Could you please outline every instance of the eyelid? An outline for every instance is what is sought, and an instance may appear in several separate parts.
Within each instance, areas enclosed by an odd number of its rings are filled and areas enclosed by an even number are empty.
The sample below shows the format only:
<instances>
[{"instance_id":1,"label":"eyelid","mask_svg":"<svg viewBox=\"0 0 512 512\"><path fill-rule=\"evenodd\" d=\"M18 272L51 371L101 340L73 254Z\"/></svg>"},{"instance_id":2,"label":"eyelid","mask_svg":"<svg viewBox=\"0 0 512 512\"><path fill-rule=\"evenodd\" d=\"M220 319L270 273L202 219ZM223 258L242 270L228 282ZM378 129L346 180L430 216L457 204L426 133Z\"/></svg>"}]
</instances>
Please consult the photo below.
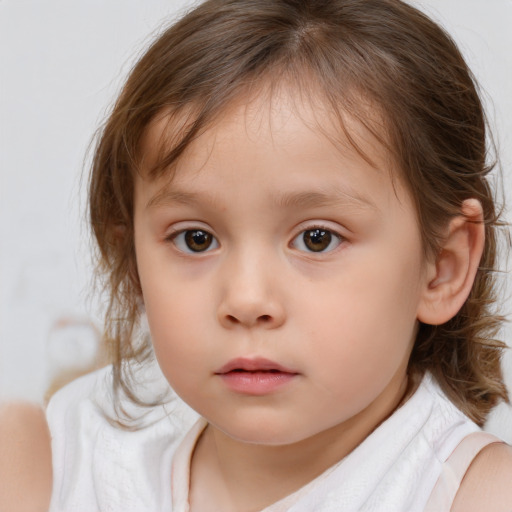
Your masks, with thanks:
<instances>
[{"instance_id":1,"label":"eyelid","mask_svg":"<svg viewBox=\"0 0 512 512\"><path fill-rule=\"evenodd\" d=\"M289 245L303 252L311 255L318 254L318 255L331 253L336 250L341 244L348 239L340 233L340 228L332 227L328 222L316 221L312 221L307 223L303 223L297 227L296 232ZM316 229L322 230L328 232L338 240L336 246L328 250L316 251L298 248L295 243L302 234L302 237L305 232L317 230Z\"/></svg>"},{"instance_id":2,"label":"eyelid","mask_svg":"<svg viewBox=\"0 0 512 512\"><path fill-rule=\"evenodd\" d=\"M213 234L211 229L202 226L198 224L183 225L173 226L165 236L164 239L167 242L171 242L180 253L197 256L208 253L218 248L220 244L217 237ZM180 235L184 235L188 232L192 232L194 231L201 231L209 234L212 238L212 244L202 251L195 251L186 246L186 242L183 240L178 243L177 240Z\"/></svg>"},{"instance_id":3,"label":"eyelid","mask_svg":"<svg viewBox=\"0 0 512 512\"><path fill-rule=\"evenodd\" d=\"M303 232L316 229L320 229L331 232L337 236L341 239L346 240L348 236L341 233L349 231L341 225L337 223L329 221L323 220L311 220L309 221L302 222L295 227L294 230L295 233L294 238L299 234Z\"/></svg>"},{"instance_id":4,"label":"eyelid","mask_svg":"<svg viewBox=\"0 0 512 512\"><path fill-rule=\"evenodd\" d=\"M207 224L200 221L190 220L192 221L182 221L173 223L171 226L167 227L163 236L164 240L170 240L179 234L183 232L188 231L200 230L205 231L211 234L216 238L217 238L214 234L214 230Z\"/></svg>"}]
</instances>

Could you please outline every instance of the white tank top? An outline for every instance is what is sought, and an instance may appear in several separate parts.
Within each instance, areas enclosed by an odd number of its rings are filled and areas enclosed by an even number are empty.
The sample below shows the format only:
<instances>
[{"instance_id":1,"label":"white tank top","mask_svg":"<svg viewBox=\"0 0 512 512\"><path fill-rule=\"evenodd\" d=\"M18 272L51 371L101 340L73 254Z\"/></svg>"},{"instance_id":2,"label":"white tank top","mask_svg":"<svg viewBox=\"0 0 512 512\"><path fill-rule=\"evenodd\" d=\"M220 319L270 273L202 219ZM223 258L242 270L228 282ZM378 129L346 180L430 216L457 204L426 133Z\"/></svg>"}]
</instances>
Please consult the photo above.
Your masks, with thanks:
<instances>
[{"instance_id":1,"label":"white tank top","mask_svg":"<svg viewBox=\"0 0 512 512\"><path fill-rule=\"evenodd\" d=\"M123 431L107 421L102 410L110 411L111 368L107 367L77 380L59 391L52 399L48 408L48 419L52 435L54 474L54 484L50 512L187 512L190 459L197 439L206 423L176 397L168 406L153 407L143 419L146 428L136 431ZM300 490L267 508L263 512L354 512L359 511L392 512L448 512L467 467L480 449L497 439L493 437L479 437L480 429L451 403L431 377L427 374L413 396L346 457ZM132 414L141 414L144 410L126 403Z\"/></svg>"}]
</instances>

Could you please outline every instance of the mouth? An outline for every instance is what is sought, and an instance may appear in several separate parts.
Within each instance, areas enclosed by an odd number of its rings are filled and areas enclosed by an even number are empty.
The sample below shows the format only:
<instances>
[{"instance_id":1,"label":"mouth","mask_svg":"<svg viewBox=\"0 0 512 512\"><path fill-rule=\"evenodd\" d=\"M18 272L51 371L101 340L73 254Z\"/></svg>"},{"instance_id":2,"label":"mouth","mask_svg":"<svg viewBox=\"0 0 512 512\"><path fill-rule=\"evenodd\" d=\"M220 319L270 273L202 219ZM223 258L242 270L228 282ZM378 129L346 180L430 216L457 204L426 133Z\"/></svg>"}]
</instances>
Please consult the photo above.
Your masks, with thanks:
<instances>
[{"instance_id":1,"label":"mouth","mask_svg":"<svg viewBox=\"0 0 512 512\"><path fill-rule=\"evenodd\" d=\"M275 392L284 386L295 380L299 373L292 369L283 366L267 359L259 358L252 359L248 358L238 358L232 360L215 372L215 375L219 376L225 385L232 391L239 394L257 396L267 395Z\"/></svg>"},{"instance_id":2,"label":"mouth","mask_svg":"<svg viewBox=\"0 0 512 512\"><path fill-rule=\"evenodd\" d=\"M299 374L294 370L283 366L273 361L263 358L237 358L230 361L215 372L215 374L220 375L231 373L264 373L275 374L279 373L294 374Z\"/></svg>"}]
</instances>

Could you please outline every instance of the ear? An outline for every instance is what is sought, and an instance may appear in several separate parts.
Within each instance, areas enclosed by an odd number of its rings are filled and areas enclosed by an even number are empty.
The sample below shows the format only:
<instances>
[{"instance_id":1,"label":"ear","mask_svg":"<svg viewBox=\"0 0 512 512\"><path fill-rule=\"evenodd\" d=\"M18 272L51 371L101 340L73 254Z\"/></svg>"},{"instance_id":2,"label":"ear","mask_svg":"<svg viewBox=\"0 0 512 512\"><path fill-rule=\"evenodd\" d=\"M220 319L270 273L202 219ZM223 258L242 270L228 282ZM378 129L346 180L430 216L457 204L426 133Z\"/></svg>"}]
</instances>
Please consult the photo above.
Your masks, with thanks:
<instances>
[{"instance_id":1,"label":"ear","mask_svg":"<svg viewBox=\"0 0 512 512\"><path fill-rule=\"evenodd\" d=\"M456 315L470 294L483 251L485 238L485 227L483 221L483 211L480 202L475 199L468 199L463 202L460 215L452 219L447 228L447 232L436 260L428 264L427 273L427 283L418 310L418 320L426 324L437 325L445 323Z\"/></svg>"}]
</instances>

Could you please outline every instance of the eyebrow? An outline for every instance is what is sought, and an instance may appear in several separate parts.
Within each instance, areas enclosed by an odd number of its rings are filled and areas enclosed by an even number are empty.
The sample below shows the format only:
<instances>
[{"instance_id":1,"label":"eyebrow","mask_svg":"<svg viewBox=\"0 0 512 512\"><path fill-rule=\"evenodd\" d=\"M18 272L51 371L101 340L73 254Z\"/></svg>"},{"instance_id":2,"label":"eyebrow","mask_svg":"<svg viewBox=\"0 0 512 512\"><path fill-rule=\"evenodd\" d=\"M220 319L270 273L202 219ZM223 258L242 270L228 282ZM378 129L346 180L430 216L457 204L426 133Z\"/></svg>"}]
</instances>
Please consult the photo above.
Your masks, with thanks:
<instances>
[{"instance_id":1,"label":"eyebrow","mask_svg":"<svg viewBox=\"0 0 512 512\"><path fill-rule=\"evenodd\" d=\"M351 206L379 211L379 209L373 201L352 191L347 191L334 189L328 192L313 191L278 193L272 195L272 200L278 207L287 208L299 207L306 208ZM171 190L164 188L150 199L146 204L147 209L156 208L162 206L171 206L175 204L190 205L194 205L198 203L207 203L214 207L219 207L220 203L215 197L209 194L204 194L191 192L180 190Z\"/></svg>"},{"instance_id":2,"label":"eyebrow","mask_svg":"<svg viewBox=\"0 0 512 512\"><path fill-rule=\"evenodd\" d=\"M319 207L346 206L348 205L365 208L370 208L374 210L379 210L375 203L368 198L356 193L352 190L348 191L338 189L334 189L328 192L318 192L314 191L283 193L285 194L276 194L274 198L276 205L283 207L304 207L308 208Z\"/></svg>"},{"instance_id":3,"label":"eyebrow","mask_svg":"<svg viewBox=\"0 0 512 512\"><path fill-rule=\"evenodd\" d=\"M174 190L170 190L165 187L152 197L146 204L146 209L156 208L156 207L176 204L192 205L202 200L202 197L197 194L184 191Z\"/></svg>"}]
</instances>

